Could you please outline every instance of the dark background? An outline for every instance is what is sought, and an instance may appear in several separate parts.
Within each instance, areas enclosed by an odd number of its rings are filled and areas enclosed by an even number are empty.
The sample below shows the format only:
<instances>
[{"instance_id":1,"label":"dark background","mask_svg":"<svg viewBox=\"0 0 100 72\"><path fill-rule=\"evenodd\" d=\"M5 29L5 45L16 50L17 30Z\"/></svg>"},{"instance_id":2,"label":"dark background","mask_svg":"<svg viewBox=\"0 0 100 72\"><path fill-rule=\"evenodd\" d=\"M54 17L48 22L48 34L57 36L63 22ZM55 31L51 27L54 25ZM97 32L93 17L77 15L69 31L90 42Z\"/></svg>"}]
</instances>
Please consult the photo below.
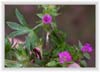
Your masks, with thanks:
<instances>
[{"instance_id":1,"label":"dark background","mask_svg":"<svg viewBox=\"0 0 100 72\"><path fill-rule=\"evenodd\" d=\"M78 44L78 40L80 40L83 44L87 42L88 42L92 45L93 49L93 52L91 54L91 59L87 61L88 63L88 67L95 67L95 5L63 5L58 12L61 14L56 18L57 24L59 28L60 29L65 32L67 33L67 37L66 42L68 42L68 43L73 45L74 44L78 45L76 44ZM30 27L34 27L36 25L36 21L40 20L36 15L36 14L41 12L41 9L38 9L36 5L5 5L5 22L8 21L13 21L18 22L18 21L15 15L15 8L18 8L20 11L24 16ZM6 23L5 24L5 34L8 35L12 30L8 27ZM24 36L23 38L24 34L23 36L19 36L16 38L18 38L23 41L24 41Z\"/></svg>"}]
</instances>

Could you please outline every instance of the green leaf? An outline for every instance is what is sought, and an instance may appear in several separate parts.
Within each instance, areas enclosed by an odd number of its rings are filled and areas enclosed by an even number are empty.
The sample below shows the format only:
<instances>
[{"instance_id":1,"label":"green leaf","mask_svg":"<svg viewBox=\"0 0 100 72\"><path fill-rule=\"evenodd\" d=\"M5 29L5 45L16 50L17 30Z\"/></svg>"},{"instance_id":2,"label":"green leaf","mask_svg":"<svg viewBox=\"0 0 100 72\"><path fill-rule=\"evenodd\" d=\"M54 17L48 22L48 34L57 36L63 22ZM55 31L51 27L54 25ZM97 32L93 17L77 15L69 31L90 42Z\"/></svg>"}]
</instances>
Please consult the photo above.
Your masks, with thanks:
<instances>
[{"instance_id":1,"label":"green leaf","mask_svg":"<svg viewBox=\"0 0 100 72\"><path fill-rule=\"evenodd\" d=\"M30 32L28 31L30 30L23 29L25 30L21 30L15 31L9 34L9 37L14 38L16 36L22 35Z\"/></svg>"},{"instance_id":2,"label":"green leaf","mask_svg":"<svg viewBox=\"0 0 100 72\"><path fill-rule=\"evenodd\" d=\"M55 29L51 32L50 37L50 38L53 42L54 40L54 45L56 43L58 45L63 43L65 39L65 35L66 37L65 33L64 33L61 31L57 29Z\"/></svg>"},{"instance_id":3,"label":"green leaf","mask_svg":"<svg viewBox=\"0 0 100 72\"><path fill-rule=\"evenodd\" d=\"M29 34L30 42L32 46L33 49L36 45L37 43L37 36L34 31L31 31Z\"/></svg>"},{"instance_id":4,"label":"green leaf","mask_svg":"<svg viewBox=\"0 0 100 72\"><path fill-rule=\"evenodd\" d=\"M83 46L81 42L79 40L79 48L81 49Z\"/></svg>"},{"instance_id":5,"label":"green leaf","mask_svg":"<svg viewBox=\"0 0 100 72\"><path fill-rule=\"evenodd\" d=\"M17 67L17 64L16 66L17 62L17 61L10 60L6 59L5 62L5 66L8 67Z\"/></svg>"},{"instance_id":6,"label":"green leaf","mask_svg":"<svg viewBox=\"0 0 100 72\"><path fill-rule=\"evenodd\" d=\"M25 49L24 49L22 44L18 46L15 53L16 55L17 61L25 65L25 63L26 65L28 61L29 63L29 53L28 55Z\"/></svg>"},{"instance_id":7,"label":"green leaf","mask_svg":"<svg viewBox=\"0 0 100 72\"><path fill-rule=\"evenodd\" d=\"M31 50L31 46L29 37L26 37L25 44L25 46L28 51L29 54Z\"/></svg>"},{"instance_id":8,"label":"green leaf","mask_svg":"<svg viewBox=\"0 0 100 72\"><path fill-rule=\"evenodd\" d=\"M25 27L23 27L19 24L15 22L7 22L8 26L12 29L17 30L21 30Z\"/></svg>"},{"instance_id":9,"label":"green leaf","mask_svg":"<svg viewBox=\"0 0 100 72\"><path fill-rule=\"evenodd\" d=\"M85 53L83 54L86 59L90 59L90 55L87 53Z\"/></svg>"},{"instance_id":10,"label":"green leaf","mask_svg":"<svg viewBox=\"0 0 100 72\"><path fill-rule=\"evenodd\" d=\"M87 64L85 60L81 60L80 63L82 66L87 66Z\"/></svg>"},{"instance_id":11,"label":"green leaf","mask_svg":"<svg viewBox=\"0 0 100 72\"><path fill-rule=\"evenodd\" d=\"M9 64L8 63L12 64L16 64L17 62L17 61L5 59L5 64Z\"/></svg>"},{"instance_id":12,"label":"green leaf","mask_svg":"<svg viewBox=\"0 0 100 72\"><path fill-rule=\"evenodd\" d=\"M42 65L42 60L35 58L35 64Z\"/></svg>"},{"instance_id":13,"label":"green leaf","mask_svg":"<svg viewBox=\"0 0 100 72\"><path fill-rule=\"evenodd\" d=\"M56 66L58 63L55 61L51 61L47 63L46 66Z\"/></svg>"},{"instance_id":14,"label":"green leaf","mask_svg":"<svg viewBox=\"0 0 100 72\"><path fill-rule=\"evenodd\" d=\"M5 53L7 54L9 52L11 48L11 44L7 37L5 39Z\"/></svg>"},{"instance_id":15,"label":"green leaf","mask_svg":"<svg viewBox=\"0 0 100 72\"><path fill-rule=\"evenodd\" d=\"M34 31L30 31L30 34L29 32L28 37L26 37L25 45L28 51L30 52L31 49L32 51L33 47L34 49L37 44L37 37Z\"/></svg>"},{"instance_id":16,"label":"green leaf","mask_svg":"<svg viewBox=\"0 0 100 72\"><path fill-rule=\"evenodd\" d=\"M57 26L55 22L52 22L51 25L52 28L56 28Z\"/></svg>"},{"instance_id":17,"label":"green leaf","mask_svg":"<svg viewBox=\"0 0 100 72\"><path fill-rule=\"evenodd\" d=\"M37 14L38 17L42 19L43 15L44 14Z\"/></svg>"},{"instance_id":18,"label":"green leaf","mask_svg":"<svg viewBox=\"0 0 100 72\"><path fill-rule=\"evenodd\" d=\"M46 12L47 8L48 10L48 5L42 5L42 6Z\"/></svg>"},{"instance_id":19,"label":"green leaf","mask_svg":"<svg viewBox=\"0 0 100 72\"><path fill-rule=\"evenodd\" d=\"M53 12L55 13L51 13L52 16L58 16L60 14Z\"/></svg>"},{"instance_id":20,"label":"green leaf","mask_svg":"<svg viewBox=\"0 0 100 72\"><path fill-rule=\"evenodd\" d=\"M16 7L16 11L15 12L17 17L19 21L22 25L26 26L27 24L26 20L25 20L23 15L21 14L17 8Z\"/></svg>"},{"instance_id":21,"label":"green leaf","mask_svg":"<svg viewBox=\"0 0 100 72\"><path fill-rule=\"evenodd\" d=\"M8 37L6 37L5 40L5 59L10 59L15 60L16 58L15 57L15 53L14 52L15 48L12 48L12 45L8 39Z\"/></svg>"},{"instance_id":22,"label":"green leaf","mask_svg":"<svg viewBox=\"0 0 100 72\"><path fill-rule=\"evenodd\" d=\"M39 67L41 66L35 63L30 63L26 66L29 67Z\"/></svg>"},{"instance_id":23,"label":"green leaf","mask_svg":"<svg viewBox=\"0 0 100 72\"><path fill-rule=\"evenodd\" d=\"M11 48L10 49L6 54L5 52L5 59L15 60L16 58L14 50Z\"/></svg>"}]
</instances>

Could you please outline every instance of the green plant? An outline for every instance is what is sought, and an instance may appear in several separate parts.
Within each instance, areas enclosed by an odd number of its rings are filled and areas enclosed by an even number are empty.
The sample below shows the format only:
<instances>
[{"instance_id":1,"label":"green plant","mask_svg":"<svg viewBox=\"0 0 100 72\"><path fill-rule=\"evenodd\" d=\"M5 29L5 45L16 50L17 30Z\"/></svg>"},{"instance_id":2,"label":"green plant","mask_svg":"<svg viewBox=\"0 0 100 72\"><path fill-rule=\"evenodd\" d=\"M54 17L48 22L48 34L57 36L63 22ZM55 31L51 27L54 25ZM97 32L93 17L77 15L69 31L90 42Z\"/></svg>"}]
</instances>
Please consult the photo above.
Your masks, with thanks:
<instances>
[{"instance_id":1,"label":"green plant","mask_svg":"<svg viewBox=\"0 0 100 72\"><path fill-rule=\"evenodd\" d=\"M84 47L80 41L79 42L79 46L73 45L69 45L69 44L65 42L66 37L66 33L62 31L57 27L56 18L59 14L58 11L60 8L60 6L50 5L41 5L38 7L43 9L43 11L42 12L37 14L40 20L38 21L36 26L32 28L29 27L28 24L25 19L23 15L21 14L17 8L16 7L15 13L18 20L20 24L19 24L15 22L10 22L8 21L6 22L10 28L14 30L13 32L8 35L5 39L5 66L8 67L56 67L60 67L64 66L65 67L70 64L75 63L73 62L79 61L80 65L85 66L86 66L86 63L84 59L82 58L90 59L90 56L88 52L83 53L81 49L82 48ZM18 47L16 48L12 48L12 44L10 43L9 38L13 38L20 35L24 35L22 34L26 34L25 37L25 42L22 43L24 44L18 44ZM66 55L70 53L72 60L69 62L65 59L63 60L64 64L61 64L59 61L59 56L57 55L65 52L63 51L65 51ZM42 28L43 33L44 31L45 33L45 42L43 38L44 35L39 36L38 33L39 33ZM61 59L66 56L62 54L63 57ZM68 53L67 54L66 52L70 52ZM90 45L89 48L91 48Z\"/></svg>"}]
</instances>

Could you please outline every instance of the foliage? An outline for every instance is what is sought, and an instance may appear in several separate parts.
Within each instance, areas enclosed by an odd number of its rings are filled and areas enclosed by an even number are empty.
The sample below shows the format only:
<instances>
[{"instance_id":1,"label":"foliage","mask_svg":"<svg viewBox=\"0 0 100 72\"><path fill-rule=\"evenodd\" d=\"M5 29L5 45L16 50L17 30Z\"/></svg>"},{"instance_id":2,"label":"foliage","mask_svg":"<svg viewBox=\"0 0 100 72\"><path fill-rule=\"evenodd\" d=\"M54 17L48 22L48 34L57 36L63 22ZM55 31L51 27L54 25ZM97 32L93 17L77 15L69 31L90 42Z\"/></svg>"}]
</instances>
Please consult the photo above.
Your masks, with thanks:
<instances>
[{"instance_id":1,"label":"foliage","mask_svg":"<svg viewBox=\"0 0 100 72\"><path fill-rule=\"evenodd\" d=\"M15 22L10 22L8 21L6 22L10 28L14 30L14 31L9 34L5 39L5 67L56 67L54 66L59 67L66 66L67 64L71 64L71 63L79 61L79 64L82 66L86 66L87 64L85 60L88 59L90 59L90 57L89 53L83 53L81 50L81 49L83 46L81 42L79 40L78 46L74 45L70 45L65 41L66 39L66 33L62 31L57 27L56 20L56 16L60 15L59 14L58 11L60 8L59 6L51 5L41 5L38 7L43 9L44 10L40 13L36 14L40 20L38 21L36 26L32 28L29 27L24 17L16 7L15 13L18 20L20 24L19 24ZM68 62L64 64L60 64L58 54L63 51L67 51L71 54L72 58L72 62ZM15 38L16 36L23 35L23 34L27 34L25 36L25 42L22 43L24 44L18 44L18 47L16 48L12 48L12 45L10 41L9 42L9 38ZM42 22L42 18L45 14L49 14L52 18L52 22L49 24L45 24ZM43 36L42 34L39 38L38 34L40 31L39 27L40 28L46 33L45 41ZM49 35L46 34L49 33Z\"/></svg>"}]
</instances>

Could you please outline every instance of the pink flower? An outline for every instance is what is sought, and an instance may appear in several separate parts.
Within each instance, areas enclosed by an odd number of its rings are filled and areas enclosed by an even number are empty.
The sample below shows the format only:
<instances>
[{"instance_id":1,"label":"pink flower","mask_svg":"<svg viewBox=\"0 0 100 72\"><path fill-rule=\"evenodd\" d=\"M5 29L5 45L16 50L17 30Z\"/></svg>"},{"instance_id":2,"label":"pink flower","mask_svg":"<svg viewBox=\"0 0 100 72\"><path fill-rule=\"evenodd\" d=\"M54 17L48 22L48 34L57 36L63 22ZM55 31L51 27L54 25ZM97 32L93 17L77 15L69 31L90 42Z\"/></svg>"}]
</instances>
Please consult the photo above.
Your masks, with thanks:
<instances>
[{"instance_id":1,"label":"pink flower","mask_svg":"<svg viewBox=\"0 0 100 72\"><path fill-rule=\"evenodd\" d=\"M76 63L74 63L67 66L70 68L80 68L80 65Z\"/></svg>"},{"instance_id":2,"label":"pink flower","mask_svg":"<svg viewBox=\"0 0 100 72\"><path fill-rule=\"evenodd\" d=\"M45 24L50 24L52 21L52 16L48 15L50 14L45 14L42 18L42 22Z\"/></svg>"},{"instance_id":3,"label":"pink flower","mask_svg":"<svg viewBox=\"0 0 100 72\"><path fill-rule=\"evenodd\" d=\"M61 52L58 54L59 58L59 62L61 63L68 62L72 61L72 58L69 52L65 51L63 52Z\"/></svg>"},{"instance_id":4,"label":"pink flower","mask_svg":"<svg viewBox=\"0 0 100 72\"><path fill-rule=\"evenodd\" d=\"M81 50L83 52L92 52L93 50L90 44L88 43L84 44L84 45Z\"/></svg>"}]
</instances>

